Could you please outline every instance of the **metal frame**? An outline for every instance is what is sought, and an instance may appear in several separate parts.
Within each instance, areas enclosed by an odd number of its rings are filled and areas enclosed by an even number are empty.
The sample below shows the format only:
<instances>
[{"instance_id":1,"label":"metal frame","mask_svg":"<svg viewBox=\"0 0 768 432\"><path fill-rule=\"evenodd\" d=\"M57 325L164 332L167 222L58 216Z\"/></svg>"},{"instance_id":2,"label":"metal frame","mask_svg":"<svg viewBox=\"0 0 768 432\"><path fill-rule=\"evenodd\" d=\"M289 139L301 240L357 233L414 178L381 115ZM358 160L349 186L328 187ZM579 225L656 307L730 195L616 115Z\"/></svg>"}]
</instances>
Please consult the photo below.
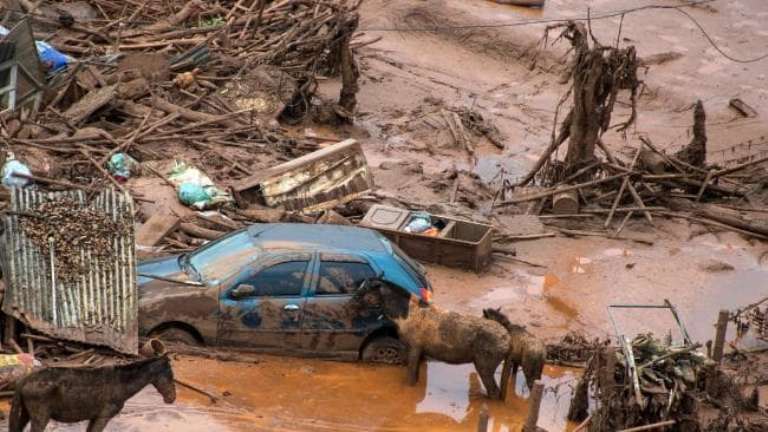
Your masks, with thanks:
<instances>
[{"instance_id":1,"label":"metal frame","mask_svg":"<svg viewBox=\"0 0 768 432\"><path fill-rule=\"evenodd\" d=\"M608 314L615 331L616 336L627 361L627 370L628 376L632 383L637 403L642 407L645 406L640 387L638 370L630 340L619 327L613 315L612 309L668 309L678 325L683 341L683 346L688 347L694 345L674 305L668 299L664 299L664 304L660 305L636 304L614 304L607 307Z\"/></svg>"}]
</instances>

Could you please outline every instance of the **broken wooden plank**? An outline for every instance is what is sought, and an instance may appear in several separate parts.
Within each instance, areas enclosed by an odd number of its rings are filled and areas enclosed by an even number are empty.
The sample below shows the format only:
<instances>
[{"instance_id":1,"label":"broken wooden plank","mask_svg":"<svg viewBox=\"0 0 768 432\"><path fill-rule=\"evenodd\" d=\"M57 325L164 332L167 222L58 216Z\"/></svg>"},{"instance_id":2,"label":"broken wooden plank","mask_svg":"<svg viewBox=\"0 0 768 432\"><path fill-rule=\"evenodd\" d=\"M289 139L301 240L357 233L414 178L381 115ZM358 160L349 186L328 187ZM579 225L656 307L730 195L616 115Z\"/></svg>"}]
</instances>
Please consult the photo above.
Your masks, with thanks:
<instances>
[{"instance_id":1,"label":"broken wooden plank","mask_svg":"<svg viewBox=\"0 0 768 432\"><path fill-rule=\"evenodd\" d=\"M137 245L148 246L155 246L167 235L177 229L180 223L180 218L174 215L155 213L137 230L136 237L136 241Z\"/></svg>"},{"instance_id":2,"label":"broken wooden plank","mask_svg":"<svg viewBox=\"0 0 768 432\"><path fill-rule=\"evenodd\" d=\"M203 228L191 223L181 223L180 227L182 231L192 236L208 240L214 240L224 235L224 232Z\"/></svg>"},{"instance_id":3,"label":"broken wooden plank","mask_svg":"<svg viewBox=\"0 0 768 432\"><path fill-rule=\"evenodd\" d=\"M111 85L90 92L64 112L63 116L72 123L76 124L86 119L95 112L106 105L115 98L117 90L117 85Z\"/></svg>"}]
</instances>

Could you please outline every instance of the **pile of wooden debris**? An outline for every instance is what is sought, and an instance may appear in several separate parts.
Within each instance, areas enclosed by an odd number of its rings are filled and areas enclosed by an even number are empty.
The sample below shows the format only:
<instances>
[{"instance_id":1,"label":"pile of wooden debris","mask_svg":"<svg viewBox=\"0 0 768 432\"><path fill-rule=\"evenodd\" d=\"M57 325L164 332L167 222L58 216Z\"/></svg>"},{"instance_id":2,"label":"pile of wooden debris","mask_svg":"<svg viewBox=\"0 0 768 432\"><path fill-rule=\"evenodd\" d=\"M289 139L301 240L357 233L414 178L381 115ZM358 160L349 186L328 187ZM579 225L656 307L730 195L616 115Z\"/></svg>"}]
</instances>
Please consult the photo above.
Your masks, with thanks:
<instances>
[{"instance_id":1,"label":"pile of wooden debris","mask_svg":"<svg viewBox=\"0 0 768 432\"><path fill-rule=\"evenodd\" d=\"M669 340L662 341L649 334L640 334L629 343L631 350L625 352L607 345L597 345L578 385L569 412L569 420L583 422L579 428L591 431L622 430L629 428L645 428L632 430L661 429L674 431L731 430L717 425L741 423L747 431L752 423L749 415L757 409L744 397L732 375L724 373L715 361L698 352L699 344L673 346Z\"/></svg>"},{"instance_id":2,"label":"pile of wooden debris","mask_svg":"<svg viewBox=\"0 0 768 432\"><path fill-rule=\"evenodd\" d=\"M7 27L29 25L36 39L45 41L71 58L66 67L48 71L45 94L36 110L21 109L4 113L0 134L11 150L23 160L43 160L48 163L32 164L33 180L52 187L85 188L109 181L118 189L124 189L104 168L112 155L123 151L141 162L175 157L190 148L199 154L198 159L215 160L224 166L217 178L239 178L252 173L246 163L245 167L237 160L253 160L258 153L280 158L292 158L318 148L318 139L293 139L275 120L296 120L312 113L318 76L342 75L345 83L338 102L322 102L340 120L348 120L354 112L357 71L352 55L352 38L359 18L356 12L359 2L343 0L278 1L262 0L167 2L149 0L128 8L124 3L105 0L74 2L57 1L41 3L13 0L0 7Z\"/></svg>"}]
</instances>

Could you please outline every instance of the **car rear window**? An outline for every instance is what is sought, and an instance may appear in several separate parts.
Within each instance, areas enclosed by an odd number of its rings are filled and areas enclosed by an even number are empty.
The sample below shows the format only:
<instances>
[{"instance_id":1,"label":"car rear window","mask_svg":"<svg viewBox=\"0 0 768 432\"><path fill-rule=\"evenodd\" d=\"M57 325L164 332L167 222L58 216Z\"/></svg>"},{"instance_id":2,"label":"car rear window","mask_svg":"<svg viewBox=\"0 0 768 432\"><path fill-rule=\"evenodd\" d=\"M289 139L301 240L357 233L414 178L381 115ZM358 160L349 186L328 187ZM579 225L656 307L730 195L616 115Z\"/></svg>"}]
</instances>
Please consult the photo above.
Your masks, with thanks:
<instances>
[{"instance_id":1,"label":"car rear window","mask_svg":"<svg viewBox=\"0 0 768 432\"><path fill-rule=\"evenodd\" d=\"M243 231L221 238L192 253L189 258L189 264L206 280L215 280L224 278L233 274L243 267L257 258L259 250L255 246L248 232Z\"/></svg>"}]
</instances>

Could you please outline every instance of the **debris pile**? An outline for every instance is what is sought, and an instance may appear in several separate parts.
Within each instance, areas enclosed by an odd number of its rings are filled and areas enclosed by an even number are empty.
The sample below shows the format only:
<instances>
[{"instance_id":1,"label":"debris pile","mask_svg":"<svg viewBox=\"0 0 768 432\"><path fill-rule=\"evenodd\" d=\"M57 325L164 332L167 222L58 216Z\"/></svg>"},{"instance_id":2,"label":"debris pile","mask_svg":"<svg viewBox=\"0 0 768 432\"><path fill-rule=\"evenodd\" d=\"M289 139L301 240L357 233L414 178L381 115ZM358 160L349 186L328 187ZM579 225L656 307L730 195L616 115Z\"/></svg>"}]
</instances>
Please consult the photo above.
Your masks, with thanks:
<instances>
[{"instance_id":1,"label":"debris pile","mask_svg":"<svg viewBox=\"0 0 768 432\"><path fill-rule=\"evenodd\" d=\"M295 139L274 120L300 120L313 109L317 77L337 75L355 67L351 52L351 39L358 22L357 2L344 0L291 2L262 0L167 2L145 2L131 9L114 2L92 0L75 8L70 2L22 3L11 2L3 10L10 25L29 25L51 45L69 56L67 67L48 70L46 95L36 111L17 110L3 121L2 137L22 159L32 152L66 160L33 171L35 182L63 187L94 185L106 179L119 189L124 189L104 168L111 156L122 151L141 162L172 157L189 149L207 154L201 159L216 159L230 168L221 172L222 177L240 177L253 173L237 162L262 154L292 158L318 148L317 139ZM347 118L352 116L355 81L344 82L342 108L335 109Z\"/></svg>"},{"instance_id":2,"label":"debris pile","mask_svg":"<svg viewBox=\"0 0 768 432\"><path fill-rule=\"evenodd\" d=\"M574 56L569 70L571 86L561 100L557 110L573 94L573 106L560 125L556 117L551 143L528 174L515 184L502 187L497 208L515 208L510 211L537 215L550 210L549 223L568 236L593 235L618 238L633 216L642 216L650 226L655 226L654 217L679 218L760 239L768 239L768 227L765 222L741 212L750 208L737 205L741 199L755 197L762 190L768 177L759 164L768 161L768 156L726 168L707 164L706 116L701 101L693 105L692 139L688 145L673 154L662 151L646 136L639 136L640 146L631 148L626 130L636 119L636 93L640 82L636 76L638 64L633 47L621 49L603 46L580 24L571 23L557 28L565 28L559 37L572 41ZM611 124L611 113L622 89L628 91L630 115L619 124ZM603 133L614 129L623 133L627 144L624 154L614 153L603 141ZM545 189L520 192L514 190L527 185L537 179ZM564 161L556 158L556 150L567 141L568 146ZM571 229L575 223L579 229Z\"/></svg>"},{"instance_id":3,"label":"debris pile","mask_svg":"<svg viewBox=\"0 0 768 432\"><path fill-rule=\"evenodd\" d=\"M653 425L675 431L720 430L714 425L724 417L734 417L752 409L747 406L733 378L723 373L713 360L698 352L699 344L679 346L672 345L670 340L663 341L650 334L640 334L629 343L632 352L624 352L609 346L596 346L576 390L569 412L569 420L588 423L590 431L620 430ZM595 406L590 410L590 394Z\"/></svg>"},{"instance_id":4,"label":"debris pile","mask_svg":"<svg viewBox=\"0 0 768 432\"><path fill-rule=\"evenodd\" d=\"M42 202L31 211L21 214L20 224L25 235L34 245L38 247L44 256L49 256L52 246L57 276L64 280L73 280L88 272L91 267L100 261L106 262L115 258L115 239L129 232L133 228L122 220L114 220L104 212L69 199ZM80 253L86 250L86 254Z\"/></svg>"},{"instance_id":5,"label":"debris pile","mask_svg":"<svg viewBox=\"0 0 768 432\"><path fill-rule=\"evenodd\" d=\"M547 361L554 364L569 366L583 366L592 356L595 351L602 345L606 345L607 342L602 342L598 339L590 340L583 334L578 332L569 332L563 336L560 340L555 343L551 343L546 345L547 355Z\"/></svg>"}]
</instances>

